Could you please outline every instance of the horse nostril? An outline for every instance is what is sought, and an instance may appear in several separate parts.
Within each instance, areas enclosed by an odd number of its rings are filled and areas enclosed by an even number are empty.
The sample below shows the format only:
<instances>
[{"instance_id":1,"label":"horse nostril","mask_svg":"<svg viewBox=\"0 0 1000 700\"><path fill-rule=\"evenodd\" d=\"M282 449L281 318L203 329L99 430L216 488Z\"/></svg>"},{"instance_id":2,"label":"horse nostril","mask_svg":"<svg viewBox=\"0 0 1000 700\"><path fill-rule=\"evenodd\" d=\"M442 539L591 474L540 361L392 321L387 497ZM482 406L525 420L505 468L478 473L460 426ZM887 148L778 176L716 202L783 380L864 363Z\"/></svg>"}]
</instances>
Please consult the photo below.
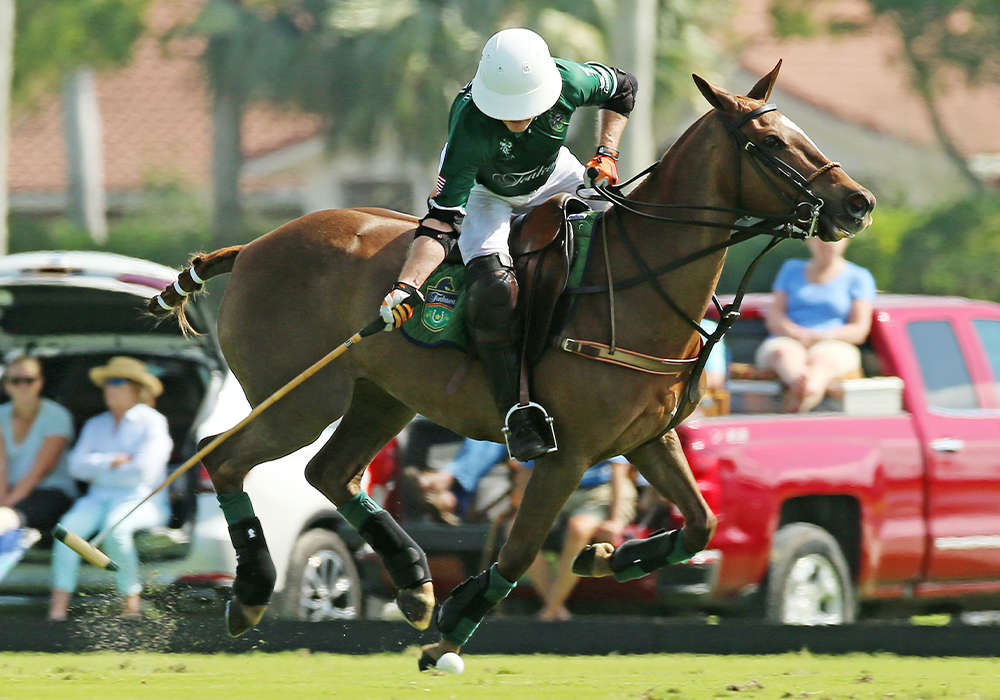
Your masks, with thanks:
<instances>
[{"instance_id":1,"label":"horse nostril","mask_svg":"<svg viewBox=\"0 0 1000 700\"><path fill-rule=\"evenodd\" d=\"M867 194L862 191L857 191L849 195L845 200L845 211L851 216L860 219L870 212L873 207L873 203Z\"/></svg>"}]
</instances>

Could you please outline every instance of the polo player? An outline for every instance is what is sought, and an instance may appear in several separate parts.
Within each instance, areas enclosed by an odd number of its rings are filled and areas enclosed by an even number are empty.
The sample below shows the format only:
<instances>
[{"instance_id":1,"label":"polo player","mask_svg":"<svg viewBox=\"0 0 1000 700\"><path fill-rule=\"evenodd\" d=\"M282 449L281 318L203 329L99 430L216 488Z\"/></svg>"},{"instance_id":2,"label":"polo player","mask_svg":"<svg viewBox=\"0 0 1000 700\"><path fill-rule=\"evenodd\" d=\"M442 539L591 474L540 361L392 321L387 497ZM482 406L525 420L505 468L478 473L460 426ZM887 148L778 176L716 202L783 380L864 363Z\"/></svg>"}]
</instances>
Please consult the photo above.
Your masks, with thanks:
<instances>
[{"instance_id":1,"label":"polo player","mask_svg":"<svg viewBox=\"0 0 1000 700\"><path fill-rule=\"evenodd\" d=\"M448 139L442 151L436 185L428 201L428 213L421 219L397 281L381 303L380 314L389 332L410 318L424 300L419 288L457 243L467 274L470 326L497 407L504 420L503 430L512 458L528 461L555 449L554 435L534 411L518 404L521 325L517 310L518 286L508 245L511 217L524 212L558 193L575 191L589 172L593 184L616 184L618 145L638 88L633 74L592 61L584 64L551 56L543 38L528 29L517 28L500 31L487 41L474 79L459 92L450 109ZM572 113L582 106L599 106L599 147L585 167L564 146Z\"/></svg>"}]
</instances>

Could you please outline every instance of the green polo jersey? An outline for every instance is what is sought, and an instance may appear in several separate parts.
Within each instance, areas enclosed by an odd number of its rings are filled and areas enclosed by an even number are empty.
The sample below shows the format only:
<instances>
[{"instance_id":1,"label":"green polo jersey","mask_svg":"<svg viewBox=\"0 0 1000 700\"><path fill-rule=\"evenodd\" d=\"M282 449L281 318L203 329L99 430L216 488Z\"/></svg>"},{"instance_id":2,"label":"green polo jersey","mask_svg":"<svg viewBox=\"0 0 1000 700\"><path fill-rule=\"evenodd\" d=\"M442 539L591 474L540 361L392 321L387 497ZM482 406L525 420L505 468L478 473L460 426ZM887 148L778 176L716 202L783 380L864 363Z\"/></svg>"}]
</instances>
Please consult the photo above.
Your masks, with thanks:
<instances>
[{"instance_id":1,"label":"green polo jersey","mask_svg":"<svg viewBox=\"0 0 1000 700\"><path fill-rule=\"evenodd\" d=\"M449 133L435 189L428 203L434 208L457 210L463 214L473 183L479 183L498 195L511 196L526 194L540 187L553 172L559 150L566 139L570 118L576 109L583 106L601 106L617 92L617 77L614 70L598 63L581 64L556 57L555 62L562 77L562 91L556 103L547 111L535 118L527 130L521 133L512 133L501 121L487 116L478 109L472 100L470 83L459 93L452 105L449 117Z\"/></svg>"}]
</instances>

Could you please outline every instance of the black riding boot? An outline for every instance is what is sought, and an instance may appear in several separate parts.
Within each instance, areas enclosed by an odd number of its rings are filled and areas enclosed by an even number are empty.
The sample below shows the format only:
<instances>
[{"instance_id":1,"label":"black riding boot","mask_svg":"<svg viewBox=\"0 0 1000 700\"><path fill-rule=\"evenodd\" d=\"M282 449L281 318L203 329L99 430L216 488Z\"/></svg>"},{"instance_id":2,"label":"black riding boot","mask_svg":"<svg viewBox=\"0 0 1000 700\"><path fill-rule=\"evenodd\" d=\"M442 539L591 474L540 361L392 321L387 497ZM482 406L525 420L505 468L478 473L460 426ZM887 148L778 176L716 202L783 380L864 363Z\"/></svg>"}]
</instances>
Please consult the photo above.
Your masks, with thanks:
<instances>
[{"instance_id":1,"label":"black riding boot","mask_svg":"<svg viewBox=\"0 0 1000 700\"><path fill-rule=\"evenodd\" d=\"M516 345L500 343L478 343L477 348L493 392L496 403L502 417L506 418L509 411L518 401L520 362L520 348ZM507 436L508 446L511 457L520 461L528 461L547 453L550 449L531 416L531 411L519 410L512 413L506 423L509 432Z\"/></svg>"},{"instance_id":2,"label":"black riding boot","mask_svg":"<svg viewBox=\"0 0 1000 700\"><path fill-rule=\"evenodd\" d=\"M515 460L528 461L551 451L532 415L535 411L517 410L507 419L508 411L518 403L519 395L521 328L517 310L518 287L514 271L502 263L498 254L473 259L467 266L470 324L473 329L477 350L484 367L497 407L509 430L507 437L510 454Z\"/></svg>"}]
</instances>

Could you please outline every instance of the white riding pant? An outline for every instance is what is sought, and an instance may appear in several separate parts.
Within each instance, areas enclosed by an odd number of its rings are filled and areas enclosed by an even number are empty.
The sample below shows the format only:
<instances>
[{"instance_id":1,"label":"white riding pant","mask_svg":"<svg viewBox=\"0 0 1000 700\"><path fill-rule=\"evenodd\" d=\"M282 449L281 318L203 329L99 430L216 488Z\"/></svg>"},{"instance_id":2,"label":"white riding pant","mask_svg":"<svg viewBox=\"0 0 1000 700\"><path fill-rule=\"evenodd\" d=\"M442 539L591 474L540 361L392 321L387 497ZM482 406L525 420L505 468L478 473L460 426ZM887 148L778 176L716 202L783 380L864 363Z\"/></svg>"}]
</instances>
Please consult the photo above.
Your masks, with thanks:
<instances>
[{"instance_id":1,"label":"white riding pant","mask_svg":"<svg viewBox=\"0 0 1000 700\"><path fill-rule=\"evenodd\" d=\"M497 253L506 266L512 266L512 259L509 252L510 219L514 216L519 215L540 204L553 195L565 192L574 193L584 182L585 168L565 146L560 149L553 172L542 186L527 194L507 197L496 194L477 182L472 188L466 206L466 213L458 240L458 245L463 262L467 264L475 258Z\"/></svg>"}]
</instances>

